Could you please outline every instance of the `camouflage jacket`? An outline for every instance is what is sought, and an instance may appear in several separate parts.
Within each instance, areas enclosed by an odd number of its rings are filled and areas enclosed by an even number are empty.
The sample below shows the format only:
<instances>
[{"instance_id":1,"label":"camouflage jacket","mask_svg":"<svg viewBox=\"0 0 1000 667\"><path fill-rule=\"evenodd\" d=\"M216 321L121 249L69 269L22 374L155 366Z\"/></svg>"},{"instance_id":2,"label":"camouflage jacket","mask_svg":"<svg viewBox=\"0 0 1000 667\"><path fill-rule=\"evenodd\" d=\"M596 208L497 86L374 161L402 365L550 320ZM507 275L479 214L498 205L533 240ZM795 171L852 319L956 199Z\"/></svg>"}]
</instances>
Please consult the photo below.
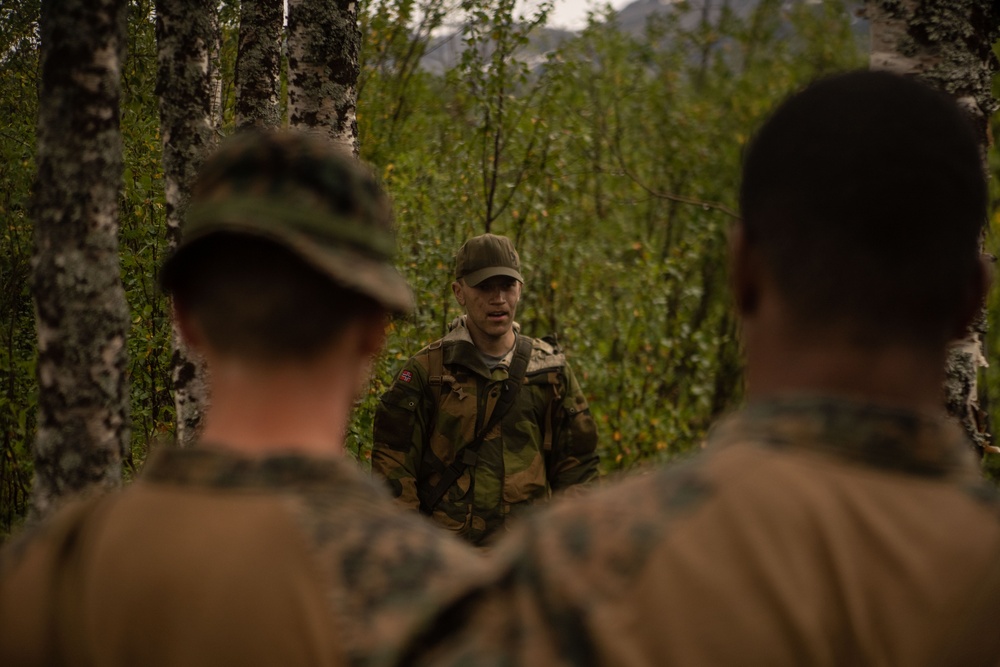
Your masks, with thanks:
<instances>
[{"instance_id":1,"label":"camouflage jacket","mask_svg":"<svg viewBox=\"0 0 1000 667\"><path fill-rule=\"evenodd\" d=\"M532 339L532 350L523 385L511 407L481 443L476 464L467 468L433 511L433 519L473 543L481 544L510 518L556 491L593 480L597 476L596 429L584 396L563 354L545 340ZM462 320L442 339L423 349L406 363L381 400L375 416L372 471L386 479L400 504L417 510L421 498L435 487L444 471L489 420L513 358L513 349L494 371L487 369ZM442 377L431 377L431 354L436 348L442 356Z\"/></svg>"},{"instance_id":2,"label":"camouflage jacket","mask_svg":"<svg viewBox=\"0 0 1000 667\"><path fill-rule=\"evenodd\" d=\"M803 399L758 403L725 420L710 434L706 449L688 461L563 502L526 520L493 554L499 567L490 583L446 613L448 619L464 619L422 644L423 664L443 666L642 665L898 666L993 665L1000 663L1000 508L995 487L981 479L971 448L960 428L947 418L836 400Z\"/></svg>"},{"instance_id":3,"label":"camouflage jacket","mask_svg":"<svg viewBox=\"0 0 1000 667\"><path fill-rule=\"evenodd\" d=\"M71 506L9 546L0 561L0 665L206 666L219 665L383 665L397 660L399 650L433 618L433 611L463 592L482 572L481 557L467 546L420 518L401 512L384 491L346 460L283 456L253 460L207 448L169 449L158 451L139 480L122 491Z\"/></svg>"}]
</instances>

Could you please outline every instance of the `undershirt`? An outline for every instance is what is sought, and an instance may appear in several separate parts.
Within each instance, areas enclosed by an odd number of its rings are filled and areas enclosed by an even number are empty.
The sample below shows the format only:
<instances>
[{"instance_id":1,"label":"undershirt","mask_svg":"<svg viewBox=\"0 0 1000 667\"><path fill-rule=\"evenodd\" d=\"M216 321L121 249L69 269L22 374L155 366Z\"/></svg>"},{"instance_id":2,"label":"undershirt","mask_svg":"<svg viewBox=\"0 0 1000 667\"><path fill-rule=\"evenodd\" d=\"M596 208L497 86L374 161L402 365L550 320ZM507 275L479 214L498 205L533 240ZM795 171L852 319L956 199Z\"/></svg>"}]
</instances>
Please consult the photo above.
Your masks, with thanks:
<instances>
[{"instance_id":1,"label":"undershirt","mask_svg":"<svg viewBox=\"0 0 1000 667\"><path fill-rule=\"evenodd\" d=\"M501 355L497 356L489 355L481 351L477 348L480 357L490 371L494 370L507 356L510 352L510 350Z\"/></svg>"}]
</instances>

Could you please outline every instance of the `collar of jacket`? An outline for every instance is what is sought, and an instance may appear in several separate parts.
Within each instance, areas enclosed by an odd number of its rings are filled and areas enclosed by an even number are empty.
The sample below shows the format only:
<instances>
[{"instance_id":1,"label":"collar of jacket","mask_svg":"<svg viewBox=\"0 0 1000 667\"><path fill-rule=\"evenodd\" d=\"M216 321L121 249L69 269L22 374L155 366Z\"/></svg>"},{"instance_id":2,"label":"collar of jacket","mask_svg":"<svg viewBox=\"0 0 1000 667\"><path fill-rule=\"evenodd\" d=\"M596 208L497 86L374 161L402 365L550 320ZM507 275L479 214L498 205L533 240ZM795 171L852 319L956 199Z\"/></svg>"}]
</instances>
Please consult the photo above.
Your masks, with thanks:
<instances>
[{"instance_id":1,"label":"collar of jacket","mask_svg":"<svg viewBox=\"0 0 1000 667\"><path fill-rule=\"evenodd\" d=\"M488 369L473 342L466 324L466 315L454 319L449 326L449 332L441 339L444 366L460 365L487 379L504 379L513 359L514 345L493 372ZM526 372L528 376L541 372L559 370L567 364L565 354L555 349L546 341L539 339L532 339L532 352ZM521 328L518 322L513 322L514 332L519 336ZM498 372L503 374L498 377Z\"/></svg>"},{"instance_id":2,"label":"collar of jacket","mask_svg":"<svg viewBox=\"0 0 1000 667\"><path fill-rule=\"evenodd\" d=\"M365 494L373 492L368 480L351 461L339 456L317 457L293 453L283 454L278 453L263 457L244 456L221 448L212 447L210 442L186 448L160 447L151 455L144 468L141 480L147 482L214 488L252 490L292 488L323 493L333 489L338 494L358 492Z\"/></svg>"},{"instance_id":3,"label":"collar of jacket","mask_svg":"<svg viewBox=\"0 0 1000 667\"><path fill-rule=\"evenodd\" d=\"M719 422L709 433L707 445L711 447L744 442L758 442L770 447L790 449L810 449L880 468L933 477L962 478L972 481L981 477L973 456L972 447L961 428L944 414L923 414L916 411L868 403L841 397L807 396L778 398L755 401Z\"/></svg>"},{"instance_id":4,"label":"collar of jacket","mask_svg":"<svg viewBox=\"0 0 1000 667\"><path fill-rule=\"evenodd\" d=\"M504 378L513 358L514 346L507 353L493 372L487 367L473 341L467 327L466 316L462 315L451 322L448 333L442 338L442 344L443 362L445 366L460 365L477 374L487 379L503 379L495 375L499 372ZM515 334L520 335L520 326L516 321L513 325Z\"/></svg>"}]
</instances>

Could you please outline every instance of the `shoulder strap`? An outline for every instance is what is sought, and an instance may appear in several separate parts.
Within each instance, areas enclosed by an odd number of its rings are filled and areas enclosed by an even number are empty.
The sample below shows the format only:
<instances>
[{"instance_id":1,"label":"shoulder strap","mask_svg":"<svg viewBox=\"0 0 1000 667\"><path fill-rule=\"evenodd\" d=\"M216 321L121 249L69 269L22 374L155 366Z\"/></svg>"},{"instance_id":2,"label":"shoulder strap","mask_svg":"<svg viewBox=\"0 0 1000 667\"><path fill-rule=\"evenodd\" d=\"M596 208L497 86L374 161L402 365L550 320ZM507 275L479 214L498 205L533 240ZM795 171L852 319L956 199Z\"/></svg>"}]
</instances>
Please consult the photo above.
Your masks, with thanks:
<instances>
[{"instance_id":1,"label":"shoulder strap","mask_svg":"<svg viewBox=\"0 0 1000 667\"><path fill-rule=\"evenodd\" d=\"M526 336L519 336L516 342L514 356L509 370L508 379L488 421L477 434L473 441L464 447L449 467L445 469L439 482L426 496L420 499L420 511L426 515L430 515L439 503L447 491L463 473L466 467L474 465L478 459L478 450L487 435L499 422L512 405L516 396L524 382L524 377L532 351L532 340Z\"/></svg>"},{"instance_id":2,"label":"shoulder strap","mask_svg":"<svg viewBox=\"0 0 1000 667\"><path fill-rule=\"evenodd\" d=\"M442 345L443 341L439 339L428 345L428 384L432 389L435 394L435 405L439 404L442 391L441 387L444 370Z\"/></svg>"}]
</instances>

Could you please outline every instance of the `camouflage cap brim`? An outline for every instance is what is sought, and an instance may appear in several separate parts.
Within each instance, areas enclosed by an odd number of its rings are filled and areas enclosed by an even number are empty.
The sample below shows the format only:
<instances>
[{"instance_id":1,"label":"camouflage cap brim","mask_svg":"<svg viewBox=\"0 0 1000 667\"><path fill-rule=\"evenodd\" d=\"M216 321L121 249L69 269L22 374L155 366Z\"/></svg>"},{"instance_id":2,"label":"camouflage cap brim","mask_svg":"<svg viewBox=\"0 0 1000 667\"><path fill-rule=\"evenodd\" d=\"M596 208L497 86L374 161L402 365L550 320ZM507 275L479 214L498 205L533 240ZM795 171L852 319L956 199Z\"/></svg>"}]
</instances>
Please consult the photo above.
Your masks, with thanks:
<instances>
[{"instance_id":1,"label":"camouflage cap brim","mask_svg":"<svg viewBox=\"0 0 1000 667\"><path fill-rule=\"evenodd\" d=\"M469 286L476 286L485 280L497 276L507 276L524 283L520 270L521 266L519 255L508 237L487 233L468 239L456 253L455 272L456 278L463 279Z\"/></svg>"},{"instance_id":2,"label":"camouflage cap brim","mask_svg":"<svg viewBox=\"0 0 1000 667\"><path fill-rule=\"evenodd\" d=\"M524 280L521 274L516 270L512 268L500 266L494 267L487 267L462 276L462 279L470 286L474 287L488 279L497 276L505 276L514 278L523 284Z\"/></svg>"},{"instance_id":3,"label":"camouflage cap brim","mask_svg":"<svg viewBox=\"0 0 1000 667\"><path fill-rule=\"evenodd\" d=\"M374 299L393 314L404 315L412 312L416 303L408 283L385 258L342 243L323 243L313 235L303 234L293 227L273 225L243 211L237 220L228 219L224 216L214 215L211 221L187 232L183 241L163 265L160 274L160 285L164 292L170 293L177 276L183 269L189 249L203 239L218 233L249 235L268 240L292 250L306 262L338 284Z\"/></svg>"},{"instance_id":4,"label":"camouflage cap brim","mask_svg":"<svg viewBox=\"0 0 1000 667\"><path fill-rule=\"evenodd\" d=\"M407 282L394 267L381 261L377 261L346 248L327 248L320 252L316 252L316 248L305 245L295 249L314 266L323 271L339 284L373 298L394 314L407 315L415 309L415 301L412 291Z\"/></svg>"},{"instance_id":5,"label":"camouflage cap brim","mask_svg":"<svg viewBox=\"0 0 1000 667\"><path fill-rule=\"evenodd\" d=\"M410 288L392 264L396 248L390 200L371 172L352 155L323 137L309 132L281 131L238 134L205 163L192 187L191 204L186 211L180 244L162 268L160 284L167 293L180 282L190 248L208 236L219 234L254 236L281 245L341 286L374 299L395 314L411 312L415 304Z\"/></svg>"}]
</instances>

